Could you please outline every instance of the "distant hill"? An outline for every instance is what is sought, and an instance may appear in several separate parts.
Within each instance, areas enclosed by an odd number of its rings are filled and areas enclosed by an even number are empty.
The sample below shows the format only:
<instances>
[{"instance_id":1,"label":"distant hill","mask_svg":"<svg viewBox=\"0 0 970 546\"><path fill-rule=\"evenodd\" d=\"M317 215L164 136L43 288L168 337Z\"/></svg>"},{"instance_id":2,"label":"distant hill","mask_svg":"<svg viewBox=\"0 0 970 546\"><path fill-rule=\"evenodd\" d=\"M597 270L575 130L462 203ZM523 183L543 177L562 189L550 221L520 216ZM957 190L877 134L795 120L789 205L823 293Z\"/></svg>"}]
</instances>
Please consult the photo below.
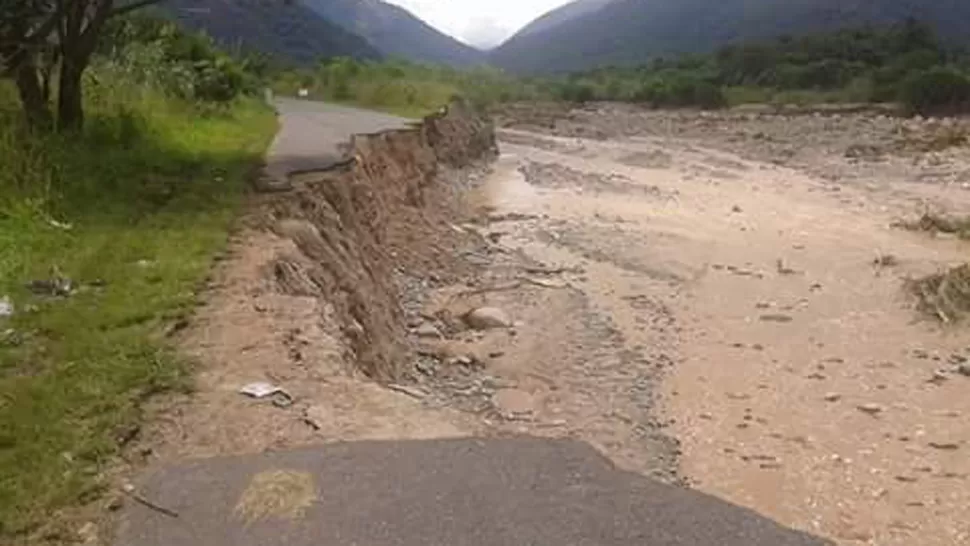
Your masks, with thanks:
<instances>
[{"instance_id":1,"label":"distant hill","mask_svg":"<svg viewBox=\"0 0 970 546\"><path fill-rule=\"evenodd\" d=\"M518 31L517 35L523 36L550 29L566 22L572 19L590 14L600 9L614 0L576 0L545 13Z\"/></svg>"},{"instance_id":2,"label":"distant hill","mask_svg":"<svg viewBox=\"0 0 970 546\"><path fill-rule=\"evenodd\" d=\"M167 0L159 5L160 9L188 28L204 31L225 46L263 52L279 58L300 63L312 63L323 57L342 56L369 59L381 58L381 53L365 39L324 18L298 1L289 3L278 0Z\"/></svg>"},{"instance_id":3,"label":"distant hill","mask_svg":"<svg viewBox=\"0 0 970 546\"><path fill-rule=\"evenodd\" d=\"M688 52L705 52L734 41L800 34L868 24L894 23L912 17L930 24L945 38L970 43L970 0L583 0L578 0L539 18L490 53L489 58L492 64L514 72L542 72L580 70L607 65L639 64L659 55Z\"/></svg>"},{"instance_id":4,"label":"distant hill","mask_svg":"<svg viewBox=\"0 0 970 546\"><path fill-rule=\"evenodd\" d=\"M308 7L327 19L364 38L385 55L402 57L411 60L460 66L466 66L485 62L484 53L438 31L403 8L378 0L303 0Z\"/></svg>"}]
</instances>

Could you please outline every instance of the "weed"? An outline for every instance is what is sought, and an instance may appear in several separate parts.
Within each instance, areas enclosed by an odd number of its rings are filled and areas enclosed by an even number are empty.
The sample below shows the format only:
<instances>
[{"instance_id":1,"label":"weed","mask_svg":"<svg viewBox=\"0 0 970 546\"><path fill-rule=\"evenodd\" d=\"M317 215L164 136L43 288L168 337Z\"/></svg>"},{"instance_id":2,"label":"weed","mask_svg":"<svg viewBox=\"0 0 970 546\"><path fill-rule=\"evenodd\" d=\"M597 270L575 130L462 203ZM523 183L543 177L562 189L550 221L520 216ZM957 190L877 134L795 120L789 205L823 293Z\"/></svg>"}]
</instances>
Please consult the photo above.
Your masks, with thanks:
<instances>
[{"instance_id":1,"label":"weed","mask_svg":"<svg viewBox=\"0 0 970 546\"><path fill-rule=\"evenodd\" d=\"M918 298L918 309L946 323L958 322L965 319L970 310L970 264L965 264L941 272L918 279L908 281L907 288Z\"/></svg>"},{"instance_id":2,"label":"weed","mask_svg":"<svg viewBox=\"0 0 970 546\"><path fill-rule=\"evenodd\" d=\"M274 115L256 100L240 99L219 113L201 113L197 106L101 73L89 80L88 124L81 136L31 135L19 123L11 91L0 84L0 255L0 296L9 295L16 305L14 316L0 320L0 331L6 331L0 354L0 542L28 539L44 526L55 525L58 509L88 502L104 489L104 466L137 431L141 401L150 394L187 386L187 366L162 335L165 325L190 313L196 302L195 290L209 269L212 256L225 244L228 228L241 202L246 177L257 164L275 129ZM69 295L39 295L28 291L26 284L48 278L51 270L72 281Z\"/></svg>"},{"instance_id":3,"label":"weed","mask_svg":"<svg viewBox=\"0 0 970 546\"><path fill-rule=\"evenodd\" d=\"M910 131L906 132L900 144L900 148L906 148L925 153L934 152L940 152L948 149L966 146L970 143L970 131L967 127L958 125L942 125L921 133Z\"/></svg>"},{"instance_id":4,"label":"weed","mask_svg":"<svg viewBox=\"0 0 970 546\"><path fill-rule=\"evenodd\" d=\"M924 232L953 234L962 239L970 239L970 217L962 217L948 216L940 213L926 212L918 219L914 221L902 221L894 223L893 226L912 231L920 231Z\"/></svg>"}]
</instances>

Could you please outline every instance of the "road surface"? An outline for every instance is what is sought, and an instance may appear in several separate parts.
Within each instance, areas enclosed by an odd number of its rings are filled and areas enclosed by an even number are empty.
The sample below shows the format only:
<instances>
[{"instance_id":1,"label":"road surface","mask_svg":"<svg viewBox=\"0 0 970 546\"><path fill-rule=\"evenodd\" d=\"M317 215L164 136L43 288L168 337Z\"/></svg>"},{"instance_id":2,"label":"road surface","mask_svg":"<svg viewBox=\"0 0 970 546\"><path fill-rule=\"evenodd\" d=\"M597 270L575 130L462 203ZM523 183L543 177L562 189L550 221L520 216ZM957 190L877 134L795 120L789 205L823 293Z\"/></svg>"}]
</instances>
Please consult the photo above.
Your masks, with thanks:
<instances>
[{"instance_id":1,"label":"road surface","mask_svg":"<svg viewBox=\"0 0 970 546\"><path fill-rule=\"evenodd\" d=\"M344 159L340 146L347 143L351 134L372 133L390 129L405 128L411 120L377 112L332 104L289 98L278 98L273 102L279 114L280 130L270 148L264 173L263 184L269 188L285 188L288 184L288 174L325 169Z\"/></svg>"}]
</instances>

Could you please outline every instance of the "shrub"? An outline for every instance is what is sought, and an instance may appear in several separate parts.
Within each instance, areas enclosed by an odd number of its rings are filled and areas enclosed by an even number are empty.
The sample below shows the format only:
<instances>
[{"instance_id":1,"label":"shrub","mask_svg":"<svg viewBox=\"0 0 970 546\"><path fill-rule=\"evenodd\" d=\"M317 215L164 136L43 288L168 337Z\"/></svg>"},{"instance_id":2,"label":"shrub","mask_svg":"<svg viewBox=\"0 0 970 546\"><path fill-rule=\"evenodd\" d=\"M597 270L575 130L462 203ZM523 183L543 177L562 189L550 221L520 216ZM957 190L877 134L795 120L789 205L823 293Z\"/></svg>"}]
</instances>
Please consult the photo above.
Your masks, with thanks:
<instances>
[{"instance_id":1,"label":"shrub","mask_svg":"<svg viewBox=\"0 0 970 546\"><path fill-rule=\"evenodd\" d=\"M915 113L923 114L950 113L967 109L970 105L970 78L959 72L945 67L939 67L920 72L913 73L902 82L899 91L899 98L908 109Z\"/></svg>"},{"instance_id":2,"label":"shrub","mask_svg":"<svg viewBox=\"0 0 970 546\"><path fill-rule=\"evenodd\" d=\"M583 103L588 102L594 99L594 91L592 87L584 83L574 82L570 81L562 84L555 93L560 99L571 102Z\"/></svg>"},{"instance_id":3,"label":"shrub","mask_svg":"<svg viewBox=\"0 0 970 546\"><path fill-rule=\"evenodd\" d=\"M642 83L639 89L633 93L632 98L635 102L648 103L654 107L698 107L706 109L712 109L721 108L727 105L727 98L722 88L711 82L695 77L679 75L674 75L667 77L659 77L646 80Z\"/></svg>"}]
</instances>

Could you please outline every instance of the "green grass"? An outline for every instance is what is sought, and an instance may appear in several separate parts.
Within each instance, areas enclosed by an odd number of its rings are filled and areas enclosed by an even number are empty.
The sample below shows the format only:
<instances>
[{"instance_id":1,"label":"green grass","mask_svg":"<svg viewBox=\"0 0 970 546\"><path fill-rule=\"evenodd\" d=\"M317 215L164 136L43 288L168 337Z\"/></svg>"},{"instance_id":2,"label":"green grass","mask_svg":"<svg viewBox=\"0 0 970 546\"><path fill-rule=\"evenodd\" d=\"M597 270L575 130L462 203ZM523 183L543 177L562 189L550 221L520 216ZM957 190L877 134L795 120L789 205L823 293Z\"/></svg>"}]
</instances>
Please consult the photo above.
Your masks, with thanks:
<instances>
[{"instance_id":1,"label":"green grass","mask_svg":"<svg viewBox=\"0 0 970 546\"><path fill-rule=\"evenodd\" d=\"M438 110L458 94L472 104L481 107L491 104L515 100L534 100L548 96L543 84L510 76L496 70L484 67L462 70L447 67L419 64L401 60L387 60L379 62L336 59L316 67L279 72L272 85L278 93L293 96L301 88L306 88L313 99L379 110L411 118L419 118Z\"/></svg>"},{"instance_id":2,"label":"green grass","mask_svg":"<svg viewBox=\"0 0 970 546\"><path fill-rule=\"evenodd\" d=\"M99 84L91 82L88 122L83 136L31 136L18 124L11 89L0 86L0 297L9 296L15 302L16 314L0 321L0 541L23 540L52 525L61 509L90 502L106 487L103 476L119 449L119 442L137 430L141 402L151 394L188 387L188 367L162 333L197 304L197 289L210 267L214 254L224 247L230 226L241 204L246 180L259 161L276 128L275 115L257 101L241 101L221 112L201 112L197 107L115 81ZM67 298L30 294L24 283L49 277L53 268L72 280L77 290Z\"/></svg>"}]
</instances>

